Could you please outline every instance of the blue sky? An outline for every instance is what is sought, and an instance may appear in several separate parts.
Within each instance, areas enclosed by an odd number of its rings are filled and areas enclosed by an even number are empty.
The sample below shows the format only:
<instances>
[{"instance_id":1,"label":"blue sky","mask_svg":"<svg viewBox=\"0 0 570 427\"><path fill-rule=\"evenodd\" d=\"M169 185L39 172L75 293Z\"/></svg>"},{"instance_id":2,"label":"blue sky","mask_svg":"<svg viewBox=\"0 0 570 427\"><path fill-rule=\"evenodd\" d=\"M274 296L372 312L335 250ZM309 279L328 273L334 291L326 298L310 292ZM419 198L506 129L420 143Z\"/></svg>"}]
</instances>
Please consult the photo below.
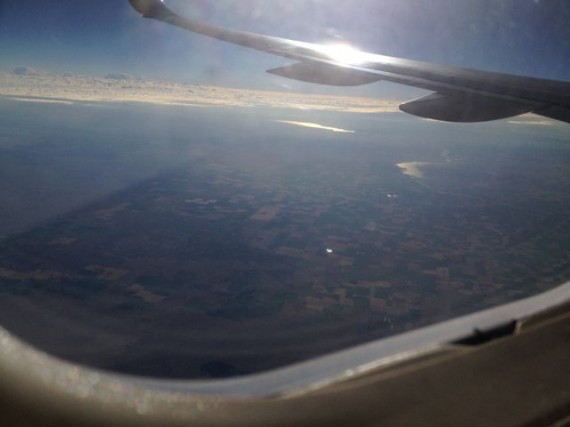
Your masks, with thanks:
<instances>
[{"instance_id":1,"label":"blue sky","mask_svg":"<svg viewBox=\"0 0 570 427\"><path fill-rule=\"evenodd\" d=\"M566 0L321 0L219 0L213 1L171 0L166 3L183 14L229 27L308 41L327 41L343 38L367 51L447 64L566 80L570 78L570 2ZM126 0L57 0L3 0L0 4L0 69L5 71L11 67L22 65L41 68L54 73L67 72L95 75L122 72L160 79L237 86L270 88L291 82L264 73L265 69L287 64L286 60L207 39L160 23L142 19L132 10Z\"/></svg>"}]
</instances>

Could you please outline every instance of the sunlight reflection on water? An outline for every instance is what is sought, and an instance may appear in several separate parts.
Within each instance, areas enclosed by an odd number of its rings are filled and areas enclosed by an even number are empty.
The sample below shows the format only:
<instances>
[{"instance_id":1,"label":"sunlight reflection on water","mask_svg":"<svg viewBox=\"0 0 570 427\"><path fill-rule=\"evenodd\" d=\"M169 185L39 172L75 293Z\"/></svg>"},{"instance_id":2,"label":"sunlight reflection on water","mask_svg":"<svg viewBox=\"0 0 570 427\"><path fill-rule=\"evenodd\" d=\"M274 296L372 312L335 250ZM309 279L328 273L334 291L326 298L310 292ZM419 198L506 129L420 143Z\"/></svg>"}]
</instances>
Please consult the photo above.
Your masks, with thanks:
<instances>
[{"instance_id":1,"label":"sunlight reflection on water","mask_svg":"<svg viewBox=\"0 0 570 427\"><path fill-rule=\"evenodd\" d=\"M302 127L310 128L314 129L325 130L338 133L355 133L355 131L341 128L326 126L317 123L307 122L294 121L282 120L277 120L278 123L282 123Z\"/></svg>"}]
</instances>

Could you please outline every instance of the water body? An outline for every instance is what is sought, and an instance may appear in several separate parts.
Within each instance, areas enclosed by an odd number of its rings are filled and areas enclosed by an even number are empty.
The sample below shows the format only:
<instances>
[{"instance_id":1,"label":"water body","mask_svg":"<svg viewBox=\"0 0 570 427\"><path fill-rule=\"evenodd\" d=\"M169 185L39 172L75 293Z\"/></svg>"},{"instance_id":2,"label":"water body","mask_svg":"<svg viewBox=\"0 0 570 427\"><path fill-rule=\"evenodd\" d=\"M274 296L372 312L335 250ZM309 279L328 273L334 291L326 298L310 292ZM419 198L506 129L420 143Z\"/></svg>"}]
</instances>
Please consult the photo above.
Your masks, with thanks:
<instances>
[{"instance_id":1,"label":"water body","mask_svg":"<svg viewBox=\"0 0 570 427\"><path fill-rule=\"evenodd\" d=\"M502 122L468 126L427 122L400 114L359 114L267 109L158 107L129 104L45 104L4 100L0 102L0 324L36 346L62 358L108 370L156 377L201 378L233 376L274 368L531 295L569 280L570 190L570 136L564 125L539 128ZM421 165L421 178L401 165Z\"/></svg>"},{"instance_id":2,"label":"water body","mask_svg":"<svg viewBox=\"0 0 570 427\"><path fill-rule=\"evenodd\" d=\"M422 167L430 164L431 163L413 161L415 162L407 162L396 164L402 171L406 175L416 178L423 178L424 174Z\"/></svg>"}]
</instances>

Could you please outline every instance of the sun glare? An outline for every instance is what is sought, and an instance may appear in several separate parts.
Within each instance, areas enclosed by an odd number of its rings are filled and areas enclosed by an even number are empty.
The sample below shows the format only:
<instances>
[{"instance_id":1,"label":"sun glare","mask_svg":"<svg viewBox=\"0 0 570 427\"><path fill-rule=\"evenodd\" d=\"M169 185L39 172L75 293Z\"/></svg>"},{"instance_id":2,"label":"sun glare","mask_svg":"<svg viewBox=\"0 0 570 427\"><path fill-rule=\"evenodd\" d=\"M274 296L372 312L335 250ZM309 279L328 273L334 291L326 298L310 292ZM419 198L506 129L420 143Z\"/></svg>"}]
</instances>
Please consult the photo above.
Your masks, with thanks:
<instances>
[{"instance_id":1,"label":"sun glare","mask_svg":"<svg viewBox=\"0 0 570 427\"><path fill-rule=\"evenodd\" d=\"M360 65L370 60L370 54L359 50L347 44L330 44L326 45L321 45L319 48L320 51L334 61L342 64L353 65Z\"/></svg>"}]
</instances>

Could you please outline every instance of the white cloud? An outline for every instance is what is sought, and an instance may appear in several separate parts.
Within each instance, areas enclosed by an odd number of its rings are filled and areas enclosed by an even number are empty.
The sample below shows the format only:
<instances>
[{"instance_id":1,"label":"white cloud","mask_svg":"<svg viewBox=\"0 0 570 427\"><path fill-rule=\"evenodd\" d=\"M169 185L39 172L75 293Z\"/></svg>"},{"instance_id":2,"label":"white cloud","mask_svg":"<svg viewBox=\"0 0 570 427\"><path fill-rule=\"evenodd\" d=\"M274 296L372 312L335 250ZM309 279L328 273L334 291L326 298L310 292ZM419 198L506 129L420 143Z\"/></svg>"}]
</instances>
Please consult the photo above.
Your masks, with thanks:
<instances>
[{"instance_id":1,"label":"white cloud","mask_svg":"<svg viewBox=\"0 0 570 427\"><path fill-rule=\"evenodd\" d=\"M145 80L121 73L113 73L101 78L67 74L57 76L31 72L27 68L19 74L0 74L0 96L32 100L54 99L73 102L137 102L174 105L204 106L267 107L324 111L336 111L362 113L398 112L399 101L368 98L299 93L252 90Z\"/></svg>"}]
</instances>

